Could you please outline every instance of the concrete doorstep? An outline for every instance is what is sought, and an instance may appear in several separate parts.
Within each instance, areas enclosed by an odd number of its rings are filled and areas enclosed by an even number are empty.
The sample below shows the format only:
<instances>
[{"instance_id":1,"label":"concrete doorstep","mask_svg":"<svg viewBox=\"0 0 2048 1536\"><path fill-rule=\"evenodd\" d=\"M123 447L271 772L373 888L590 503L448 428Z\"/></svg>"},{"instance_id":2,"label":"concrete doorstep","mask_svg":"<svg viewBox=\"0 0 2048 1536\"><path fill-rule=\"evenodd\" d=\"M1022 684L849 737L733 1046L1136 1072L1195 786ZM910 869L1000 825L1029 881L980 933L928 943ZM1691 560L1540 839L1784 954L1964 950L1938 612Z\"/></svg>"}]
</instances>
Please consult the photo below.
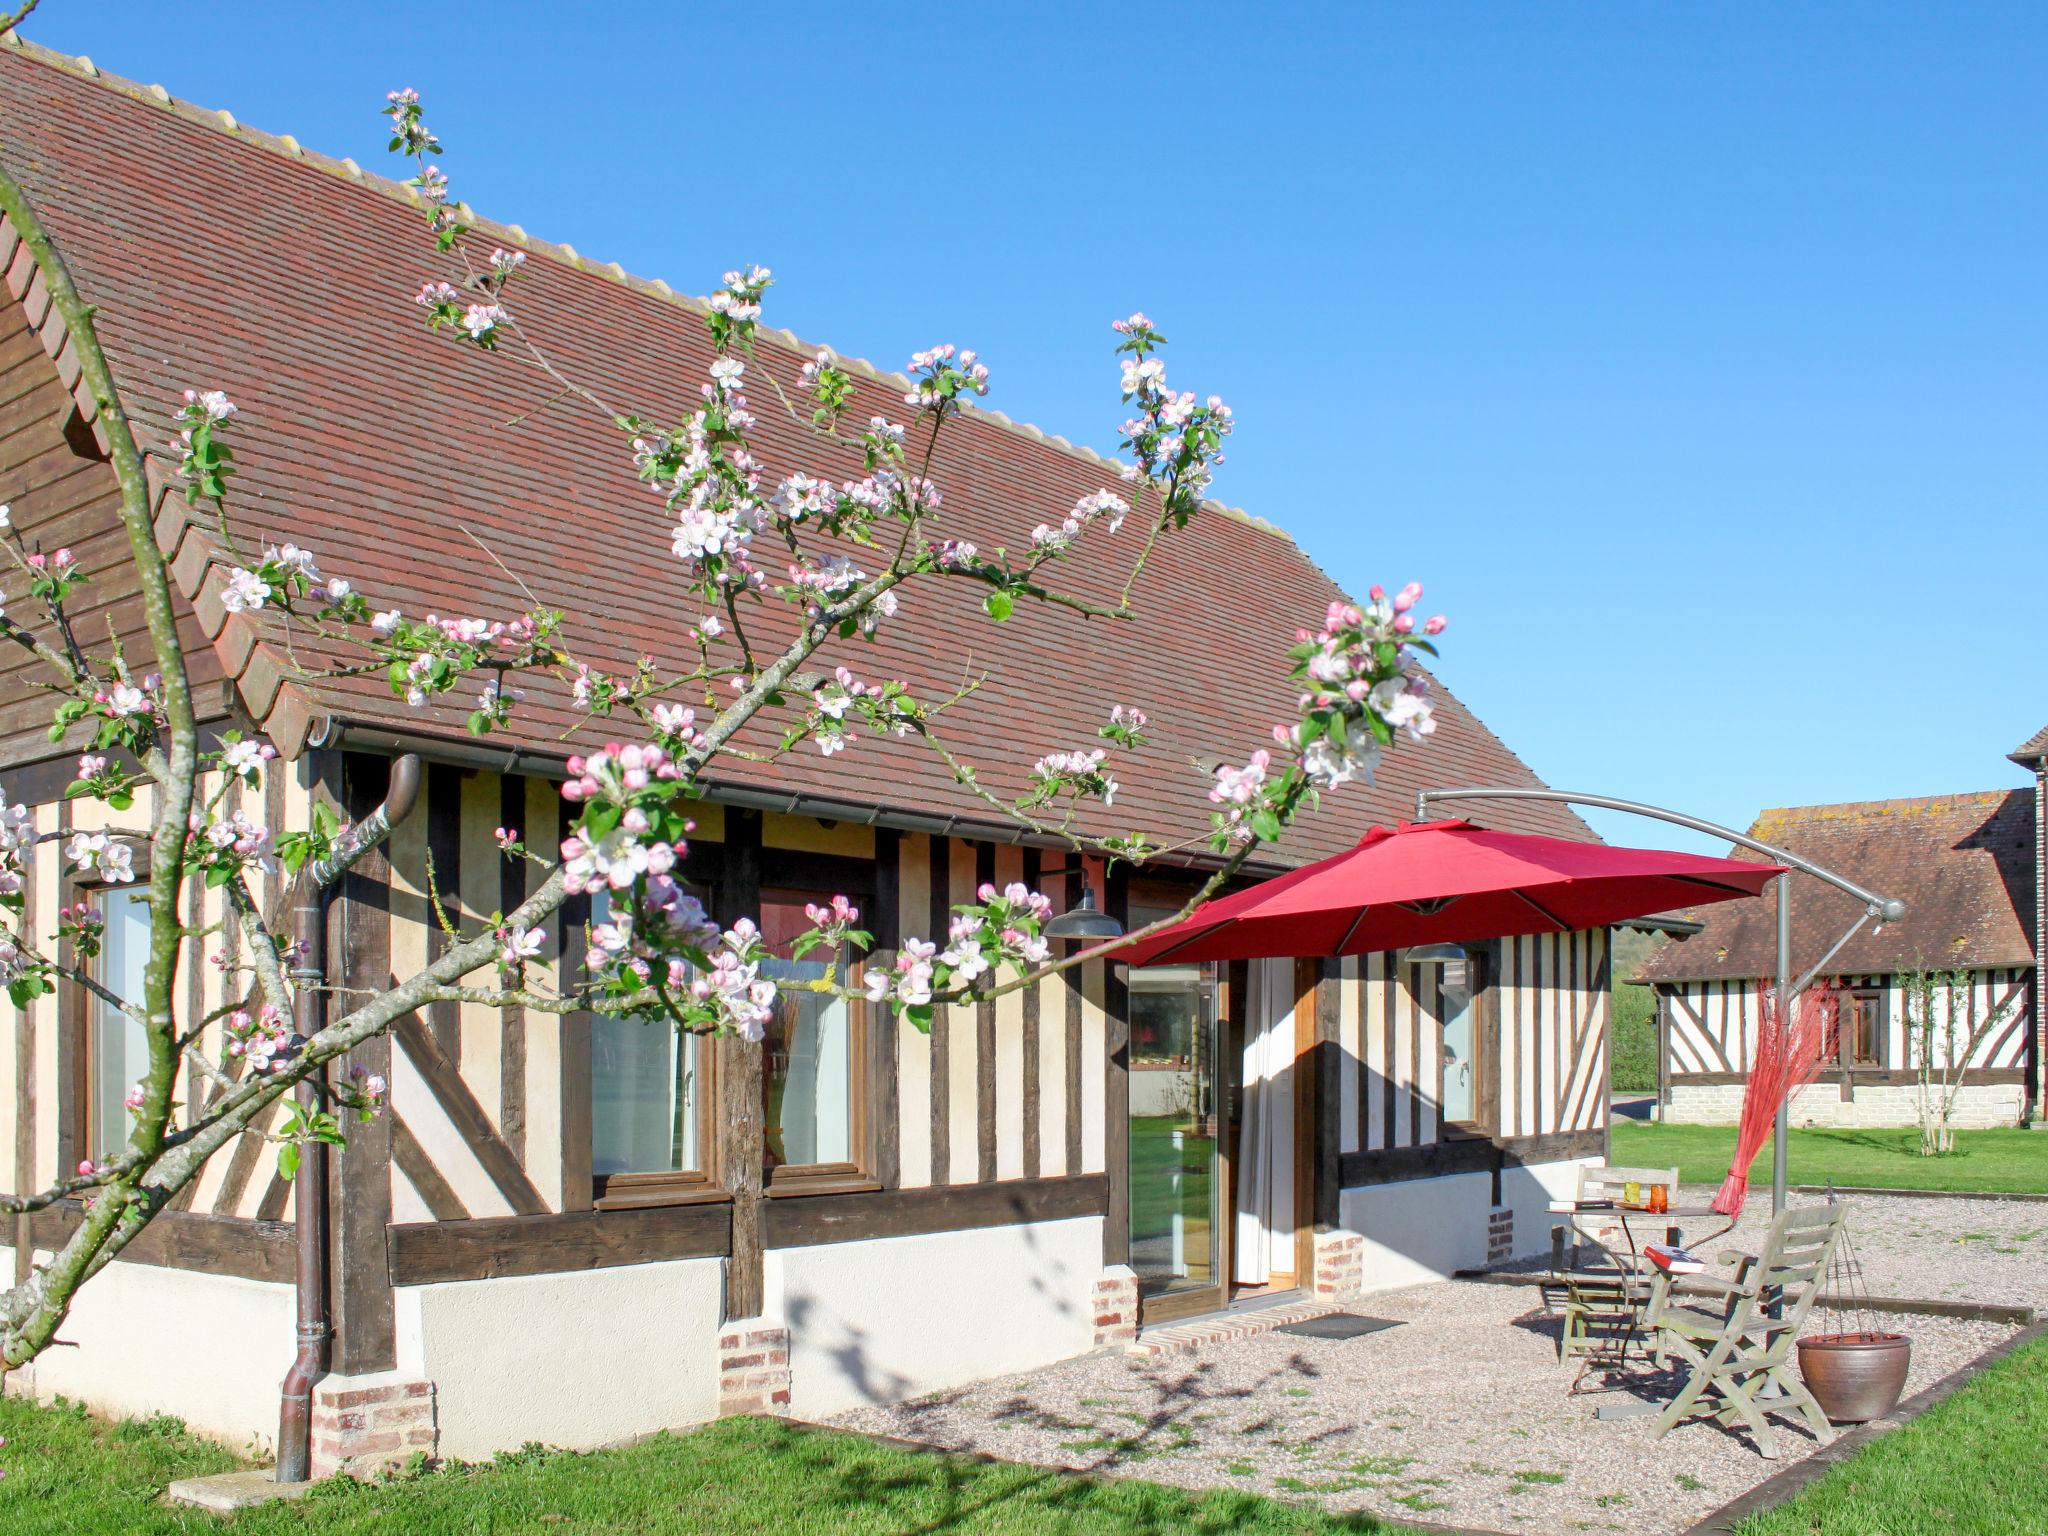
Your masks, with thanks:
<instances>
[{"instance_id":1,"label":"concrete doorstep","mask_svg":"<svg viewBox=\"0 0 2048 1536\"><path fill-rule=\"evenodd\" d=\"M273 1469L246 1469L208 1476L179 1479L169 1485L166 1495L172 1502L186 1504L218 1513L229 1513L280 1500L295 1500L304 1496L313 1485L309 1482L284 1483L277 1480Z\"/></svg>"}]
</instances>

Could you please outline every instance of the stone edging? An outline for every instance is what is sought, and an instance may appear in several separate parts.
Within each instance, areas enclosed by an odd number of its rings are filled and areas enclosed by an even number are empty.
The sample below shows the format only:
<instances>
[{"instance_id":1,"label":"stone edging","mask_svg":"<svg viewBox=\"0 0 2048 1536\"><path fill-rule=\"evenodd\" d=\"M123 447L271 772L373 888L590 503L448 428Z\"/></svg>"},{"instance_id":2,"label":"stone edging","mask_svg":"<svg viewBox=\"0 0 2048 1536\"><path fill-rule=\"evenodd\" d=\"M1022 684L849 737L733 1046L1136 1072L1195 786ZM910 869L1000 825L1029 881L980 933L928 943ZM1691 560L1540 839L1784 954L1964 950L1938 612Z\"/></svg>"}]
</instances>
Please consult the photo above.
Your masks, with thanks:
<instances>
[{"instance_id":1,"label":"stone edging","mask_svg":"<svg viewBox=\"0 0 2048 1536\"><path fill-rule=\"evenodd\" d=\"M1983 1321L2025 1327L2036 1323L2036 1308L2021 1305L1870 1295L1850 1298L1824 1294L1816 1302L1822 1309L1840 1312L1864 1311L1900 1315L1924 1315L1964 1321ZM1452 1278L1462 1282L1525 1287L1541 1287L1554 1283L1546 1272L1469 1270L1456 1272ZM1673 1293L1682 1296L1718 1296L1718 1292L1690 1285L1682 1279L1673 1284Z\"/></svg>"},{"instance_id":2,"label":"stone edging","mask_svg":"<svg viewBox=\"0 0 2048 1536\"><path fill-rule=\"evenodd\" d=\"M2028 1203L2048 1203L2048 1193L2028 1192L1992 1192L1828 1185L1793 1184L1787 1186L1789 1192L1805 1194L1826 1194L1830 1192L1840 1198L1881 1197L1946 1200L1994 1201Z\"/></svg>"},{"instance_id":3,"label":"stone edging","mask_svg":"<svg viewBox=\"0 0 2048 1536\"><path fill-rule=\"evenodd\" d=\"M1739 1522L1750 1515L1778 1506L1819 1480L1831 1467L1947 1399L1980 1372L2048 1333L2048 1323L2035 1323L1994 1346L1899 1405L1889 1417L1846 1431L1826 1446L1781 1471L1689 1526L1681 1536L1732 1536Z\"/></svg>"}]
</instances>

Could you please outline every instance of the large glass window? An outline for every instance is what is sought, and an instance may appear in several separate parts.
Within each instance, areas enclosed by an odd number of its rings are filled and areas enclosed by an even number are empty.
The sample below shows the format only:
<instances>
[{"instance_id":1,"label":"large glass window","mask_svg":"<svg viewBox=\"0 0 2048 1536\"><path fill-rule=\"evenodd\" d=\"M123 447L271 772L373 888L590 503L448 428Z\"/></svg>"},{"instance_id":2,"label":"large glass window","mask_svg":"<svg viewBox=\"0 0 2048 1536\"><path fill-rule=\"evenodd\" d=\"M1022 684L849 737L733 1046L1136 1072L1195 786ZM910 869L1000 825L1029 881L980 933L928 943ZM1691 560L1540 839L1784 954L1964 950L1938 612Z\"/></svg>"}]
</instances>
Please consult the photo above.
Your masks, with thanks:
<instances>
[{"instance_id":1,"label":"large glass window","mask_svg":"<svg viewBox=\"0 0 2048 1536\"><path fill-rule=\"evenodd\" d=\"M613 1175L701 1173L705 1167L702 1064L709 1055L700 1036L680 1032L669 1021L593 1015L590 1026L592 1173L601 1178ZM598 891L592 898L592 923L609 920L608 892Z\"/></svg>"},{"instance_id":2,"label":"large glass window","mask_svg":"<svg viewBox=\"0 0 2048 1536\"><path fill-rule=\"evenodd\" d=\"M804 906L830 898L816 893L770 891L761 900L761 926L764 942L777 956L762 967L780 983L780 996L764 1042L764 1111L767 1159L770 1169L826 1168L851 1170L857 1161L856 1033L860 1025L859 1010L844 997L804 986L825 980L847 957L815 948L799 961L789 958L792 940L812 926Z\"/></svg>"},{"instance_id":3,"label":"large glass window","mask_svg":"<svg viewBox=\"0 0 2048 1536\"><path fill-rule=\"evenodd\" d=\"M90 994L87 1057L87 1156L99 1160L127 1145L131 1120L124 1101L130 1086L143 1079L148 1069L147 1037L143 1026L97 994ZM128 886L104 888L94 898L106 921L100 953L93 965L93 976L110 991L132 1005L143 1001L143 975L148 956L150 925L146 892Z\"/></svg>"},{"instance_id":4,"label":"large glass window","mask_svg":"<svg viewBox=\"0 0 2048 1536\"><path fill-rule=\"evenodd\" d=\"M1129 968L1127 972L1129 1023L1131 1262L1146 1295L1211 1287L1220 1284L1218 1213L1218 1021L1216 968L1207 964ZM1169 915L1133 907L1133 927Z\"/></svg>"},{"instance_id":5,"label":"large glass window","mask_svg":"<svg viewBox=\"0 0 2048 1536\"><path fill-rule=\"evenodd\" d=\"M1439 1017L1442 1023L1442 1052L1441 1119L1448 1124L1470 1125L1476 1122L1478 1081L1477 1048L1471 962L1468 957L1443 965L1439 971L1438 992Z\"/></svg>"}]
</instances>

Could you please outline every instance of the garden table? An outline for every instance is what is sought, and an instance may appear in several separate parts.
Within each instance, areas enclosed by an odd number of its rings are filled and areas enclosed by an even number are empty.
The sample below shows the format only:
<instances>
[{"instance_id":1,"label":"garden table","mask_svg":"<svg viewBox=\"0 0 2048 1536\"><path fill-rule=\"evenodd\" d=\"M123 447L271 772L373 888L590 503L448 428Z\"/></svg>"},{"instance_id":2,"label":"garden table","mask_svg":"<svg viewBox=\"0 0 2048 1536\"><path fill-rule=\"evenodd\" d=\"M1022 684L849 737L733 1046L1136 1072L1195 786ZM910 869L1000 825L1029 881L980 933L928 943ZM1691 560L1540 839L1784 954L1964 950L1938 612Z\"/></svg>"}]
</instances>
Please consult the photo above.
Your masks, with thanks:
<instances>
[{"instance_id":1,"label":"garden table","mask_svg":"<svg viewBox=\"0 0 2048 1536\"><path fill-rule=\"evenodd\" d=\"M1643 1252L1647 1244L1660 1238L1674 1247L1684 1244L1681 1222L1716 1217L1722 1224L1695 1242L1709 1242L1730 1230L1735 1222L1707 1205L1674 1205L1659 1213L1607 1202L1590 1203L1568 1199L1552 1202L1551 1213L1567 1217L1571 1232L1593 1245L1613 1267L1612 1271L1566 1272L1563 1260L1563 1228L1558 1228L1552 1264L1567 1294L1566 1332L1576 1324L1584 1331L1583 1363L1567 1391L1576 1394L1588 1372L1598 1366L1609 1375L1628 1366L1633 1345L1646 1363L1651 1355L1644 1328L1653 1271ZM1573 1352L1573 1341L1567 1337L1564 1352ZM1602 1409L1603 1417L1626 1416Z\"/></svg>"}]
</instances>

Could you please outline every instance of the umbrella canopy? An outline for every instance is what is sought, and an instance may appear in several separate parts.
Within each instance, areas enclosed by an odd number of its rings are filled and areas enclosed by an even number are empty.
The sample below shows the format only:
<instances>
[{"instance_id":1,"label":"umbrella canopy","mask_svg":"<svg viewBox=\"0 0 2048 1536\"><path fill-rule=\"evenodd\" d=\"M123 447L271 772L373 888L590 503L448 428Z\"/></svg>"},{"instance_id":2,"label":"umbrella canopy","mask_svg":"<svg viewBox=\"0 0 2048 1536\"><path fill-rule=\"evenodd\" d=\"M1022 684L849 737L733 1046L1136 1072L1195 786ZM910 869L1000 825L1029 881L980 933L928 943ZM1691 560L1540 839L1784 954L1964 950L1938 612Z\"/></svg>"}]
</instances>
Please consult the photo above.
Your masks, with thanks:
<instances>
[{"instance_id":1,"label":"umbrella canopy","mask_svg":"<svg viewBox=\"0 0 2048 1536\"><path fill-rule=\"evenodd\" d=\"M1208 903L1181 922L1122 951L1117 957L1139 965L1168 961L1331 956L1599 927L1660 912L1759 894L1784 865L1487 830L1458 819L1373 829L1351 850Z\"/></svg>"}]
</instances>

